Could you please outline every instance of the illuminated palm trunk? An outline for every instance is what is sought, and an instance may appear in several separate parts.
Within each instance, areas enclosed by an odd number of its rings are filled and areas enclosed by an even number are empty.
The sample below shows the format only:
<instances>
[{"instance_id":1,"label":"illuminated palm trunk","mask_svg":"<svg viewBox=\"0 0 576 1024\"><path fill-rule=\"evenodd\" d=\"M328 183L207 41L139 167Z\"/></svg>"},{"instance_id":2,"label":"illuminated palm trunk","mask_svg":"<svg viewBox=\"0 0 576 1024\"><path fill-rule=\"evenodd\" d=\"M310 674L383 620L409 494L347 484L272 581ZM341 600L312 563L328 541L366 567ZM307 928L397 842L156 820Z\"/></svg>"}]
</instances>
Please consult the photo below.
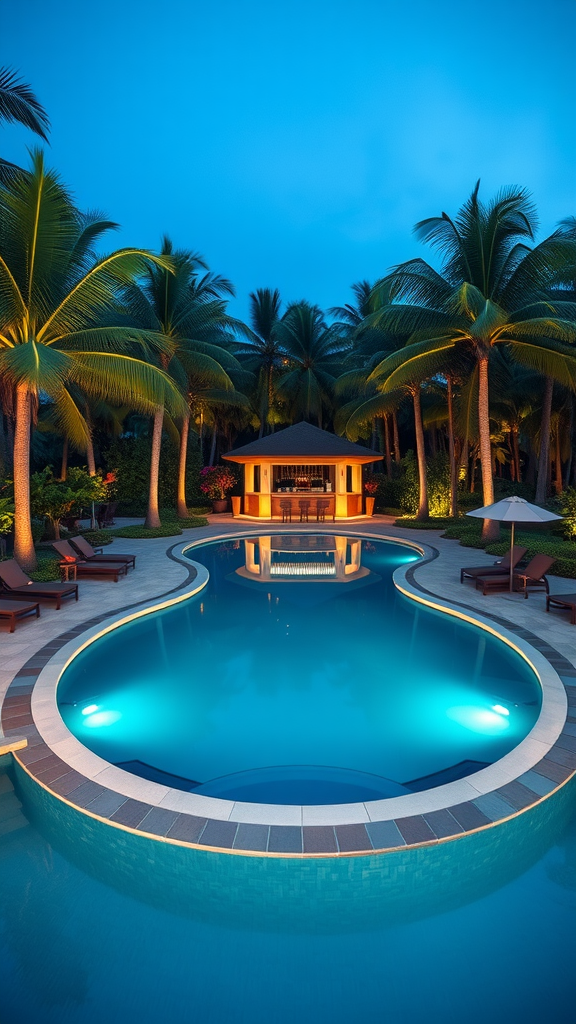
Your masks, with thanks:
<instances>
[{"instance_id":1,"label":"illuminated palm trunk","mask_svg":"<svg viewBox=\"0 0 576 1024\"><path fill-rule=\"evenodd\" d=\"M479 386L478 409L479 417L480 453L483 493L483 506L494 504L494 491L492 469L489 410L488 361L488 355L482 355L479 360ZM498 521L483 519L482 540L496 540L499 535Z\"/></svg>"},{"instance_id":2,"label":"illuminated palm trunk","mask_svg":"<svg viewBox=\"0 0 576 1024\"><path fill-rule=\"evenodd\" d=\"M427 485L426 464L425 450L420 397L420 388L418 385L413 392L413 399L416 441L417 457L419 480L419 505L417 515L417 520L425 520L429 518L429 509Z\"/></svg>"},{"instance_id":3,"label":"illuminated palm trunk","mask_svg":"<svg viewBox=\"0 0 576 1024\"><path fill-rule=\"evenodd\" d=\"M16 389L16 418L14 440L14 495L15 515L14 526L15 530L14 557L25 570L33 570L36 566L36 558L31 527L30 494L30 442L31 420L31 394L26 384L19 384Z\"/></svg>"},{"instance_id":4,"label":"illuminated palm trunk","mask_svg":"<svg viewBox=\"0 0 576 1024\"><path fill-rule=\"evenodd\" d=\"M190 419L190 413L188 413L183 422L180 437L179 464L178 479L177 502L177 513L180 518L188 518L188 511L186 501L186 469L187 453Z\"/></svg>"},{"instance_id":5,"label":"illuminated palm trunk","mask_svg":"<svg viewBox=\"0 0 576 1024\"><path fill-rule=\"evenodd\" d=\"M152 445L150 471L149 500L147 513L144 526L147 528L155 528L161 525L159 514L158 501L159 468L164 410L164 406L158 406L155 412L153 424Z\"/></svg>"},{"instance_id":6,"label":"illuminated palm trunk","mask_svg":"<svg viewBox=\"0 0 576 1024\"><path fill-rule=\"evenodd\" d=\"M449 454L450 492L449 515L453 517L457 516L457 501L458 469L455 456L453 407L452 380L449 374L447 378L448 433Z\"/></svg>"},{"instance_id":7,"label":"illuminated palm trunk","mask_svg":"<svg viewBox=\"0 0 576 1024\"><path fill-rule=\"evenodd\" d=\"M540 445L537 481L535 500L537 504L543 503L547 495L549 462L550 428L554 382L551 377L546 377L543 399L540 432Z\"/></svg>"}]
</instances>

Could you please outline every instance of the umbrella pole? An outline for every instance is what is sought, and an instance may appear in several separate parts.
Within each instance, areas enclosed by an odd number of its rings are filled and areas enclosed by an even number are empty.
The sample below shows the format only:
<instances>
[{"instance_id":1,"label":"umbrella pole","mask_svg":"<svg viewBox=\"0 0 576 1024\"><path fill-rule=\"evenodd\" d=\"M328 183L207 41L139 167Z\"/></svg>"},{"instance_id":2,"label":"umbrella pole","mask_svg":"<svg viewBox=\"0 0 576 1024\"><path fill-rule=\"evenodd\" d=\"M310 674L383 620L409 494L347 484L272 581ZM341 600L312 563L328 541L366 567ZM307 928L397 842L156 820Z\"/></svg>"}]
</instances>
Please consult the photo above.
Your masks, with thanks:
<instances>
[{"instance_id":1,"label":"umbrella pole","mask_svg":"<svg viewBox=\"0 0 576 1024\"><path fill-rule=\"evenodd\" d=\"M509 588L511 593L513 590L513 570L514 572L513 563L514 535L515 529L515 524L512 520L511 527L511 536L510 559L510 579Z\"/></svg>"}]
</instances>

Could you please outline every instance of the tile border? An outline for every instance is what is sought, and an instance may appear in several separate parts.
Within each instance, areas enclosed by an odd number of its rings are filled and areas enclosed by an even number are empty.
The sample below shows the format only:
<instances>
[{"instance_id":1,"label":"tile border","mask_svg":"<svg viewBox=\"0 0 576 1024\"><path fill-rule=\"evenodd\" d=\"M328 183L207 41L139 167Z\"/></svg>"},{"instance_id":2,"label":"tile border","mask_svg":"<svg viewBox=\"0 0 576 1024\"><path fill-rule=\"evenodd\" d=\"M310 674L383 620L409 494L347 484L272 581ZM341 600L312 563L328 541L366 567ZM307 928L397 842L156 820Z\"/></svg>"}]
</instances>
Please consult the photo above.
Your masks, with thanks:
<instances>
[{"instance_id":1,"label":"tile border","mask_svg":"<svg viewBox=\"0 0 576 1024\"><path fill-rule=\"evenodd\" d=\"M324 526L323 532L392 542L415 549L421 556L417 563L395 569L392 582L405 597L470 623L493 634L525 658L541 682L543 697L541 713L529 735L503 759L465 779L420 793L357 804L308 807L239 803L175 790L144 780L107 763L82 745L66 728L56 706L56 684L70 661L97 638L131 620L188 599L207 585L208 569L185 556L188 551L219 540L233 540L255 535L254 525L173 545L165 554L188 568L188 580L154 599L129 606L120 614L98 616L60 635L34 654L13 678L2 707L2 722L7 742L26 736L27 746L11 754L19 767L52 795L81 812L119 828L168 843L249 856L312 857L359 856L450 841L510 819L553 795L576 774L576 669L564 656L528 630L498 616L483 616L469 605L439 597L415 580L417 570L440 555L436 548L382 531L365 533L351 525ZM318 532L317 524L313 530L292 527L291 533ZM273 525L266 532L286 533L286 527Z\"/></svg>"}]
</instances>

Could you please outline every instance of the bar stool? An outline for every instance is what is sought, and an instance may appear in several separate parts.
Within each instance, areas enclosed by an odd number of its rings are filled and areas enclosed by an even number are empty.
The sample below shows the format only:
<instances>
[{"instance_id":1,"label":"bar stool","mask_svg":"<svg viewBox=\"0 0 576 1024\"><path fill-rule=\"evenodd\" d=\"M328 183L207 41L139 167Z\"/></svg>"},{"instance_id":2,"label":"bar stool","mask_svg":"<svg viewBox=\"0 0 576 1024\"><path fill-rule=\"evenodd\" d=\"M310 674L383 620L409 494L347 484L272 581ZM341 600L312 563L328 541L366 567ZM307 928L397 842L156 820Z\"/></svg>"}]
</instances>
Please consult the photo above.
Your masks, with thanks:
<instances>
[{"instance_id":1,"label":"bar stool","mask_svg":"<svg viewBox=\"0 0 576 1024\"><path fill-rule=\"evenodd\" d=\"M328 508L330 503L329 500L323 499L324 500L318 499L316 505L316 520L319 522L325 522L326 516L326 511Z\"/></svg>"},{"instance_id":2,"label":"bar stool","mask_svg":"<svg viewBox=\"0 0 576 1024\"><path fill-rule=\"evenodd\" d=\"M300 522L309 522L309 508L311 503L310 500L301 500L298 502L300 511Z\"/></svg>"},{"instance_id":3,"label":"bar stool","mask_svg":"<svg viewBox=\"0 0 576 1024\"><path fill-rule=\"evenodd\" d=\"M292 504L289 499L285 499L280 501L280 507L282 514L282 521L283 523L292 521Z\"/></svg>"}]
</instances>

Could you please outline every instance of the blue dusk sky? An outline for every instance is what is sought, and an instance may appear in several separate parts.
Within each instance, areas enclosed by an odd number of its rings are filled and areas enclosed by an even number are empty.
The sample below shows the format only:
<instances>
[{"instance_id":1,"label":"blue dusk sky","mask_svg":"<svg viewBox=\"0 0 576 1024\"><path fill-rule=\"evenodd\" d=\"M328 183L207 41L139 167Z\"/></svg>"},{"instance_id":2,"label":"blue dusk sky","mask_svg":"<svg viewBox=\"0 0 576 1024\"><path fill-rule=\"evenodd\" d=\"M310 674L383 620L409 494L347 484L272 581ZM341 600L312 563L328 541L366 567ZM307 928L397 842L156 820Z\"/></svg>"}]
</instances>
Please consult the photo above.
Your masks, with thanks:
<instances>
[{"instance_id":1,"label":"blue dusk sky","mask_svg":"<svg viewBox=\"0 0 576 1024\"><path fill-rule=\"evenodd\" d=\"M46 107L53 125L47 160L57 168L83 208L102 209L122 226L111 245L157 247L164 232L178 245L202 252L213 270L232 278L238 293L231 310L246 316L248 293L258 287L278 287L285 301L306 298L324 307L349 301L352 282L382 276L392 264L426 252L410 235L415 221L445 211L455 213L480 176L485 199L503 185L522 184L532 191L540 214L541 234L550 233L562 217L575 212L576 90L573 57L576 34L575 0L305 0L203 0L98 0L0 0L0 61L18 69ZM1 131L0 150L6 158L22 163L36 138L16 125Z\"/></svg>"}]
</instances>

